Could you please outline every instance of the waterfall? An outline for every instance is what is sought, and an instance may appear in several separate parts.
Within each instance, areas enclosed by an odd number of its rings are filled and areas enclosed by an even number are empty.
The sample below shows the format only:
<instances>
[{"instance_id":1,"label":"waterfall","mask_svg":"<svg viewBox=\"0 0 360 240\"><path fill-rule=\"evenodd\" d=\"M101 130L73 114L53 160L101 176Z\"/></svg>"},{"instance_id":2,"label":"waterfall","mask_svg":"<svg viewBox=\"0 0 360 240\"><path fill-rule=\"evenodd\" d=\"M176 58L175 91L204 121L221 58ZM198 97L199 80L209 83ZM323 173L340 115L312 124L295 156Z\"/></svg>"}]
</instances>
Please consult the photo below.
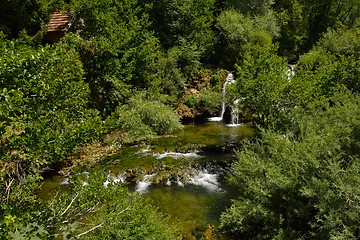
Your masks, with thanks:
<instances>
[{"instance_id":1,"label":"waterfall","mask_svg":"<svg viewBox=\"0 0 360 240\"><path fill-rule=\"evenodd\" d=\"M226 106L225 102L226 98L226 87L227 85L235 82L234 78L232 73L229 73L223 85L222 93L223 99L221 108L221 112L219 117L212 117L207 120L212 121L223 121L224 113L225 115Z\"/></svg>"},{"instance_id":2,"label":"waterfall","mask_svg":"<svg viewBox=\"0 0 360 240\"><path fill-rule=\"evenodd\" d=\"M231 118L231 124L239 124L239 109L238 105L239 101L237 98L234 102L233 107L232 105Z\"/></svg>"},{"instance_id":3,"label":"waterfall","mask_svg":"<svg viewBox=\"0 0 360 240\"><path fill-rule=\"evenodd\" d=\"M227 85L235 82L234 78L232 73L229 73L224 83L222 92L223 98L221 114L220 117L222 121L224 116L224 115L226 108L225 102L226 98L226 87Z\"/></svg>"},{"instance_id":4,"label":"waterfall","mask_svg":"<svg viewBox=\"0 0 360 240\"><path fill-rule=\"evenodd\" d=\"M226 124L226 126L231 127L236 127L242 125L242 123L240 123L239 118L240 111L239 108L239 99L236 99L233 103L231 107L231 122L230 124Z\"/></svg>"}]
</instances>

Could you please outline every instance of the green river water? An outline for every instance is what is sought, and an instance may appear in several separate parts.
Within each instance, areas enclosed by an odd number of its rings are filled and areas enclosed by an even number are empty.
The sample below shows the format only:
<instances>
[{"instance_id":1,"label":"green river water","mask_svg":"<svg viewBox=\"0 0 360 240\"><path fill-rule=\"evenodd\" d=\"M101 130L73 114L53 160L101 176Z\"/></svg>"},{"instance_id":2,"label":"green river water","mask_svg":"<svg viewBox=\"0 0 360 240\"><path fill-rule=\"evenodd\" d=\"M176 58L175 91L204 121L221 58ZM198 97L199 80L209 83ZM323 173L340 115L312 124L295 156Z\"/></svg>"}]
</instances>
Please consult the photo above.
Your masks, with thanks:
<instances>
[{"instance_id":1,"label":"green river water","mask_svg":"<svg viewBox=\"0 0 360 240\"><path fill-rule=\"evenodd\" d=\"M170 136L155 138L151 143L123 148L119 152L108 157L99 168L113 176L123 181L129 182L128 186L132 191L136 191L144 197L149 198L159 210L169 215L171 222L181 226L183 234L187 238L199 238L209 225L218 226L221 212L225 210L230 204L230 200L234 193L226 184L225 177L226 169L235 158L234 149L238 148L241 140L250 137L254 130L251 124L245 124L235 127L230 127L218 122L206 122L201 124L185 125L183 130L177 132ZM60 184L67 182L64 177L53 176L44 181L43 187L46 191L59 187L67 187Z\"/></svg>"}]
</instances>

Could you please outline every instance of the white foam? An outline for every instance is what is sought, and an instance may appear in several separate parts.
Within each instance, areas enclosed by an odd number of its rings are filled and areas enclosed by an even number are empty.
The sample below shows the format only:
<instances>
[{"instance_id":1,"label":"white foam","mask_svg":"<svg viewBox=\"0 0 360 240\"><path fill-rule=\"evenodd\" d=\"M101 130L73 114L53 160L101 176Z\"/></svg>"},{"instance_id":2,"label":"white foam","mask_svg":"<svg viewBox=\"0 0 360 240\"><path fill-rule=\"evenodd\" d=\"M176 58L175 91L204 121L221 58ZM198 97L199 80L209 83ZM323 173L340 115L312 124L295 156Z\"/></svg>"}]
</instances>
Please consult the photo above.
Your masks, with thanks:
<instances>
[{"instance_id":1,"label":"white foam","mask_svg":"<svg viewBox=\"0 0 360 240\"><path fill-rule=\"evenodd\" d=\"M166 183L167 186L171 186L172 183L171 182L169 178Z\"/></svg>"},{"instance_id":2,"label":"white foam","mask_svg":"<svg viewBox=\"0 0 360 240\"><path fill-rule=\"evenodd\" d=\"M152 155L158 159L161 159L166 157L170 157L175 159L182 158L198 158L203 157L194 152L190 153L186 153L170 152L166 152L164 153L155 153Z\"/></svg>"},{"instance_id":3,"label":"white foam","mask_svg":"<svg viewBox=\"0 0 360 240\"><path fill-rule=\"evenodd\" d=\"M229 127L238 127L243 125L243 123L239 123L241 124L227 124L224 126Z\"/></svg>"},{"instance_id":4,"label":"white foam","mask_svg":"<svg viewBox=\"0 0 360 240\"><path fill-rule=\"evenodd\" d=\"M124 183L126 180L126 175L124 174L120 174L116 176L110 175L107 176L107 180L102 184L106 187L111 183L109 182L118 183Z\"/></svg>"},{"instance_id":5,"label":"white foam","mask_svg":"<svg viewBox=\"0 0 360 240\"><path fill-rule=\"evenodd\" d=\"M222 121L222 117L211 117L206 119L209 121L212 122L218 122Z\"/></svg>"},{"instance_id":6,"label":"white foam","mask_svg":"<svg viewBox=\"0 0 360 240\"><path fill-rule=\"evenodd\" d=\"M149 146L146 146L148 147L142 149L137 153L146 153L150 151L151 150Z\"/></svg>"},{"instance_id":7,"label":"white foam","mask_svg":"<svg viewBox=\"0 0 360 240\"><path fill-rule=\"evenodd\" d=\"M59 185L68 185L69 183L69 178L67 177L65 177L60 183Z\"/></svg>"},{"instance_id":8,"label":"white foam","mask_svg":"<svg viewBox=\"0 0 360 240\"><path fill-rule=\"evenodd\" d=\"M190 178L190 180L186 183L196 185L196 186L200 186L207 189L207 190L214 191L221 191L221 188L219 187L220 183L218 181L218 174L210 173L209 174L207 170L205 170L196 175Z\"/></svg>"},{"instance_id":9,"label":"white foam","mask_svg":"<svg viewBox=\"0 0 360 240\"><path fill-rule=\"evenodd\" d=\"M183 187L184 185L184 183L179 180L176 181L176 182L178 185L179 186Z\"/></svg>"},{"instance_id":10,"label":"white foam","mask_svg":"<svg viewBox=\"0 0 360 240\"><path fill-rule=\"evenodd\" d=\"M153 173L155 174L149 174L145 175L141 181L138 181L136 186L135 191L141 193L139 194L143 194L147 192L148 192L148 190L147 188L151 185L153 177L158 173Z\"/></svg>"}]
</instances>

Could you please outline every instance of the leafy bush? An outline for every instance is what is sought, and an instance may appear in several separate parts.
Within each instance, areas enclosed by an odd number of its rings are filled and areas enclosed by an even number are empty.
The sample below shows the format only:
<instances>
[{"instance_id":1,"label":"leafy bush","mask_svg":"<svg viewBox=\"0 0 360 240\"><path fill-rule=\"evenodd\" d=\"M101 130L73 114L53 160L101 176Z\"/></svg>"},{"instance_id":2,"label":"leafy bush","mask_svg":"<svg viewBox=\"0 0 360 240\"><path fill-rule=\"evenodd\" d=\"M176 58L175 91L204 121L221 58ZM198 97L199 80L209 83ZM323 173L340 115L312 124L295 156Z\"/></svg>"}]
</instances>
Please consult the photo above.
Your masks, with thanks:
<instances>
[{"instance_id":1,"label":"leafy bush","mask_svg":"<svg viewBox=\"0 0 360 240\"><path fill-rule=\"evenodd\" d=\"M117 107L112 116L108 118L107 122L111 128L116 128L125 131L123 141L130 142L146 139L156 134L160 134L161 135L170 133L177 129L181 129L180 119L174 110L160 102L153 100L146 100L141 97L143 96L136 96L129 100L128 104Z\"/></svg>"},{"instance_id":2,"label":"leafy bush","mask_svg":"<svg viewBox=\"0 0 360 240\"><path fill-rule=\"evenodd\" d=\"M264 123L268 120L272 120L277 119L287 111L290 104L290 100L288 96L288 88L291 83L285 73L287 66L284 60L275 54L276 48L277 47L273 46L270 48L266 48L258 47L249 52L244 55L242 60L236 65L238 77L239 80L234 83L235 87L232 86L228 89L236 92L233 94L230 90L228 95L233 95L232 103L235 99L241 99L241 103L246 111L253 114L258 114L257 121Z\"/></svg>"},{"instance_id":3,"label":"leafy bush","mask_svg":"<svg viewBox=\"0 0 360 240\"><path fill-rule=\"evenodd\" d=\"M179 239L180 235L175 227L167 223L167 218L159 212L146 200L135 193L130 193L126 187L111 181L105 188L104 183L107 179L105 174L94 171L85 177L79 174L72 177L66 193L55 195L54 198L47 202L40 199L36 199L36 205L42 210L40 215L40 211L29 207L27 216L16 216L9 214L0 223L0 239L36 239L57 239L61 237L64 239L155 239Z\"/></svg>"},{"instance_id":4,"label":"leafy bush","mask_svg":"<svg viewBox=\"0 0 360 240\"><path fill-rule=\"evenodd\" d=\"M25 159L36 166L46 163L53 162L70 153L79 145L90 142L99 137L101 130L100 120L96 111L87 108L88 100L90 93L88 86L83 80L83 69L77 54L73 51L61 45L51 48L32 49L21 45L17 46L15 42L7 42L3 52L4 57L0 59L0 110L0 132L2 136L2 142L0 156L11 161L16 158Z\"/></svg>"},{"instance_id":5,"label":"leafy bush","mask_svg":"<svg viewBox=\"0 0 360 240\"><path fill-rule=\"evenodd\" d=\"M205 90L200 91L200 106L198 107L204 111L206 111L212 115L213 114L219 109L223 100L223 98L222 94L214 91L208 90L205 89Z\"/></svg>"},{"instance_id":6,"label":"leafy bush","mask_svg":"<svg viewBox=\"0 0 360 240\"><path fill-rule=\"evenodd\" d=\"M262 131L261 140L245 145L243 149L237 152L238 161L233 164L229 178L230 182L239 189L239 196L228 210L221 215L221 225L222 229L239 238L244 239L353 239L359 238L360 204L359 177L360 157L359 153L360 145L359 131L360 117L360 98L353 96L349 93L336 94L331 100L332 105L313 106L311 114L305 114L298 109L292 127L285 134L270 130Z\"/></svg>"},{"instance_id":7,"label":"leafy bush","mask_svg":"<svg viewBox=\"0 0 360 240\"><path fill-rule=\"evenodd\" d=\"M354 28L346 31L341 29L337 31L330 29L319 42L317 46L309 52L301 56L296 67L296 73L291 82L292 86L290 90L292 100L299 106L305 106L310 102L321 100L325 101L331 97L338 89L346 88L359 94L360 90L359 78L360 72L360 67L358 50L360 45L356 38L359 34L359 29Z\"/></svg>"},{"instance_id":8,"label":"leafy bush","mask_svg":"<svg viewBox=\"0 0 360 240\"><path fill-rule=\"evenodd\" d=\"M157 75L157 61L161 57L161 53L159 42L150 29L150 22L145 9L141 6L142 2L137 0L112 1L106 0L93 1L89 0L81 0L77 2L76 17L74 24L77 27L79 36L73 37L72 41L77 48L86 73L86 80L89 84L91 91L91 103L105 116L110 115L118 105L126 102L132 96L133 89L150 89L159 87Z\"/></svg>"}]
</instances>

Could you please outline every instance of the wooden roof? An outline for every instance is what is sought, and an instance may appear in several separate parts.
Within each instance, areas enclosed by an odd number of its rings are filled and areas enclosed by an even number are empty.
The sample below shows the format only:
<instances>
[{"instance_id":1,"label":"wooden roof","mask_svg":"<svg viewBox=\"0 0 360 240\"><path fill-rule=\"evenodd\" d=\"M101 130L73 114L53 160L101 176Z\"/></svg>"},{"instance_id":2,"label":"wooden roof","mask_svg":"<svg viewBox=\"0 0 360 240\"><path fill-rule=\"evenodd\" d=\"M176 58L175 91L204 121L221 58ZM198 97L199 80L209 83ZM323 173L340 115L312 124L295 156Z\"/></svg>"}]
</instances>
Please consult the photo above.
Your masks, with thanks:
<instances>
[{"instance_id":1,"label":"wooden roof","mask_svg":"<svg viewBox=\"0 0 360 240\"><path fill-rule=\"evenodd\" d=\"M48 32L59 31L67 31L70 26L71 26L72 18L71 16L58 12L54 12L51 16L49 23L44 26L46 27Z\"/></svg>"}]
</instances>

